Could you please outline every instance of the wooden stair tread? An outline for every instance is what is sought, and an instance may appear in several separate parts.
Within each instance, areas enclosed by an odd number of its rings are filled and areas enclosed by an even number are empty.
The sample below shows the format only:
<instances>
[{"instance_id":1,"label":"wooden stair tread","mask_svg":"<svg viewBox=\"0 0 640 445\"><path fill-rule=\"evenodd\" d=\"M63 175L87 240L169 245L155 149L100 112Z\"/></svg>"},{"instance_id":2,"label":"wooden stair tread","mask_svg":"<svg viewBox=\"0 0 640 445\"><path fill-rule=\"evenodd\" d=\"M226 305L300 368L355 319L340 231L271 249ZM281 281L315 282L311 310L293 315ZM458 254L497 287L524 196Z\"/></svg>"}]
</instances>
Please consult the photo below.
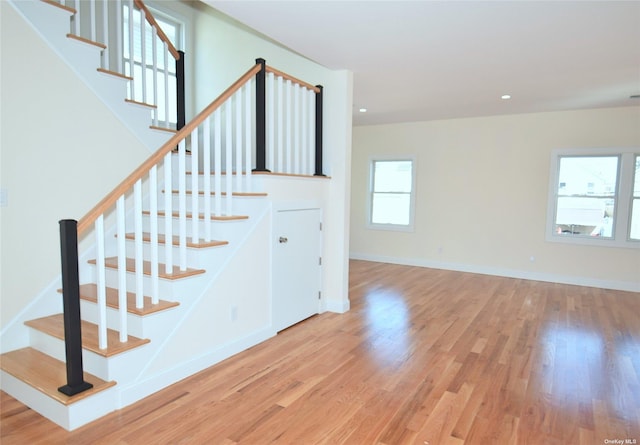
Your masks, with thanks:
<instances>
[{"instance_id":1,"label":"wooden stair tread","mask_svg":"<svg viewBox=\"0 0 640 445\"><path fill-rule=\"evenodd\" d=\"M143 308L136 308L136 294L132 292L127 292L127 312L137 315L143 316L155 313L178 306L179 302L172 302L163 300L159 300L158 304L153 305L151 297L144 296L144 304ZM97 304L97 285L92 283L80 285L80 298ZM106 305L111 308L115 309L119 309L119 301L118 290L114 288L106 287ZM60 289L58 292L62 292Z\"/></svg>"},{"instance_id":2,"label":"wooden stair tread","mask_svg":"<svg viewBox=\"0 0 640 445\"><path fill-rule=\"evenodd\" d=\"M128 341L124 343L120 342L118 332L111 329L107 329L107 337L108 347L103 350L98 347L98 326L85 320L81 320L82 342L83 348L89 350L105 357L110 357L115 355L138 347L150 342L150 339L142 339L128 335ZM25 325L38 330L61 340L64 340L64 325L63 314L57 314L32 320L26 321Z\"/></svg>"},{"instance_id":3,"label":"wooden stair tread","mask_svg":"<svg viewBox=\"0 0 640 445\"><path fill-rule=\"evenodd\" d=\"M89 39L69 33L66 36L71 39L97 47L104 50L108 47L105 44L98 42L93 41Z\"/></svg>"},{"instance_id":4,"label":"wooden stair tread","mask_svg":"<svg viewBox=\"0 0 640 445\"><path fill-rule=\"evenodd\" d=\"M58 8L66 11L70 13L71 14L76 14L77 10L76 9L62 4L57 2L54 0L41 0L45 3Z\"/></svg>"},{"instance_id":5,"label":"wooden stair tread","mask_svg":"<svg viewBox=\"0 0 640 445\"><path fill-rule=\"evenodd\" d=\"M154 109L158 108L157 107L156 105L151 104L137 101L130 99L125 99L125 102L131 104L149 108Z\"/></svg>"},{"instance_id":6,"label":"wooden stair tread","mask_svg":"<svg viewBox=\"0 0 640 445\"><path fill-rule=\"evenodd\" d=\"M226 241L216 240L206 241L200 238L196 244L191 241L191 237L187 237L187 241L186 246L192 248L200 248L217 247L230 244ZM143 232L142 235L143 241L147 243L151 241L151 237L149 232ZM172 244L175 246L179 246L180 241L179 236L174 235L172 238ZM165 244L165 234L158 234L158 244ZM135 233L128 233L124 236L129 240L135 240Z\"/></svg>"},{"instance_id":7,"label":"wooden stair tread","mask_svg":"<svg viewBox=\"0 0 640 445\"><path fill-rule=\"evenodd\" d=\"M167 132L172 133L174 134L178 132L176 129L163 127L152 125L148 127L153 130Z\"/></svg>"},{"instance_id":8,"label":"wooden stair tread","mask_svg":"<svg viewBox=\"0 0 640 445\"><path fill-rule=\"evenodd\" d=\"M58 391L58 388L66 384L66 364L48 355L29 347L4 353L0 357L0 368L7 373L37 389L48 396L65 405L70 405L87 397L116 385L116 381L105 381L84 371L84 381L93 384L93 388L72 396L68 396Z\"/></svg>"},{"instance_id":9,"label":"wooden stair tread","mask_svg":"<svg viewBox=\"0 0 640 445\"><path fill-rule=\"evenodd\" d=\"M226 221L245 220L249 218L248 216L238 215L224 215L216 216L212 215L210 220L217 221ZM172 217L177 218L179 217L179 212L172 212ZM192 218L192 212L186 212L186 218ZM165 211L158 211L158 216L165 216ZM200 213L199 215L199 219L204 220L204 214ZM148 211L143 211L143 214L149 215L151 213Z\"/></svg>"},{"instance_id":10,"label":"wooden stair tread","mask_svg":"<svg viewBox=\"0 0 640 445\"><path fill-rule=\"evenodd\" d=\"M245 197L264 197L269 195L265 192L236 192L232 192L232 196ZM172 194L179 194L179 190L172 190ZM185 191L187 195L192 195L192 191L190 190ZM204 196L204 191L200 190L197 194ZM215 196L217 192L211 191L210 194L211 196ZM221 192L221 196L227 196L227 192Z\"/></svg>"},{"instance_id":11,"label":"wooden stair tread","mask_svg":"<svg viewBox=\"0 0 640 445\"><path fill-rule=\"evenodd\" d=\"M97 71L101 73L127 80L133 80L133 77L128 76L124 74L114 71L102 68L97 68Z\"/></svg>"},{"instance_id":12,"label":"wooden stair tread","mask_svg":"<svg viewBox=\"0 0 640 445\"><path fill-rule=\"evenodd\" d=\"M159 270L158 277L172 280L184 278L205 273L205 269L198 269L188 268L184 271L180 270L179 266L175 265L173 266L172 273L168 274L165 271L165 265L159 262ZM105 267L113 269L118 269L118 257L107 257L105 260ZM135 272L135 259L131 258L126 258L126 268L127 272ZM143 261L143 274L150 276L151 274L151 263L148 261ZM91 264L96 264L96 260L94 259L88 261Z\"/></svg>"}]
</instances>

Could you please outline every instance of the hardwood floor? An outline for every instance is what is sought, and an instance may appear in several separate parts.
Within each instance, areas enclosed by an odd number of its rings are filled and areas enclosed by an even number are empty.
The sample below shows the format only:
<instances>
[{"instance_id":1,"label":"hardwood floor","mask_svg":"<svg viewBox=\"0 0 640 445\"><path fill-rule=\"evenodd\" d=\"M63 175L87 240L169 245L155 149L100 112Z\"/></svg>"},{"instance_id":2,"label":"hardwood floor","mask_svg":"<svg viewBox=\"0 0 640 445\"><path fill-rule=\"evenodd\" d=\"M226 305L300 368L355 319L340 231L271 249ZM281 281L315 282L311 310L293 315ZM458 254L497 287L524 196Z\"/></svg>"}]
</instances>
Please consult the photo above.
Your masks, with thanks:
<instances>
[{"instance_id":1,"label":"hardwood floor","mask_svg":"<svg viewBox=\"0 0 640 445\"><path fill-rule=\"evenodd\" d=\"M0 442L4 445L49 443L60 444L382 444L635 444L640 442L640 294L360 261L351 261L350 282L351 311L343 315L327 313L312 318L255 347L103 419L69 433L2 393Z\"/></svg>"}]
</instances>

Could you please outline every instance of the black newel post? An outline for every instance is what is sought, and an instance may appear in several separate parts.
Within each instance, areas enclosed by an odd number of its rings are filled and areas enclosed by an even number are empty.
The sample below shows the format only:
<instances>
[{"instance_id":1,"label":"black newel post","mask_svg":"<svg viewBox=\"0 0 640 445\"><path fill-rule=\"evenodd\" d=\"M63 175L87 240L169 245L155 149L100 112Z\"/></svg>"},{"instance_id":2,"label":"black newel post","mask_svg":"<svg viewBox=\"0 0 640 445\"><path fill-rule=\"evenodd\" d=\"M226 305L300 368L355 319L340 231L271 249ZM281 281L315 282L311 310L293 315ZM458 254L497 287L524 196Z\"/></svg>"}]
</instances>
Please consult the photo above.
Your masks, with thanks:
<instances>
[{"instance_id":1,"label":"black newel post","mask_svg":"<svg viewBox=\"0 0 640 445\"><path fill-rule=\"evenodd\" d=\"M266 63L263 58L256 59L256 63L261 65L261 69L256 75L256 168L252 171L263 172L269 172L266 168Z\"/></svg>"},{"instance_id":2,"label":"black newel post","mask_svg":"<svg viewBox=\"0 0 640 445\"><path fill-rule=\"evenodd\" d=\"M316 94L315 115L315 171L314 176L325 176L323 173L323 87L321 84L316 86L319 90Z\"/></svg>"},{"instance_id":3,"label":"black newel post","mask_svg":"<svg viewBox=\"0 0 640 445\"><path fill-rule=\"evenodd\" d=\"M186 122L185 85L185 53L182 51L178 51L180 58L176 60L176 64L177 108L177 130L181 129L185 126Z\"/></svg>"},{"instance_id":4,"label":"black newel post","mask_svg":"<svg viewBox=\"0 0 640 445\"><path fill-rule=\"evenodd\" d=\"M79 277L78 266L77 229L77 220L60 220L61 253L62 275L64 318L67 384L57 389L66 395L71 396L92 388L92 384L84 381L83 372L81 324L80 319Z\"/></svg>"}]
</instances>

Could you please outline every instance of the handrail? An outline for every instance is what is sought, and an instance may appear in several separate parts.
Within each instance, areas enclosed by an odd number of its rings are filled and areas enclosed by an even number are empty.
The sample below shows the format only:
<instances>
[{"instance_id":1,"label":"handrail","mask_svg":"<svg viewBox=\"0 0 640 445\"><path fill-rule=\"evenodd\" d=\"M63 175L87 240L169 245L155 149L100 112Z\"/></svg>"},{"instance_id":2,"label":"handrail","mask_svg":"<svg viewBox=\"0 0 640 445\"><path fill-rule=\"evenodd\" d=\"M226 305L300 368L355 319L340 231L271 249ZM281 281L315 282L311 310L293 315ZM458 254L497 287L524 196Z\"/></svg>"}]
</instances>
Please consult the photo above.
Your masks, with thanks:
<instances>
[{"instance_id":1,"label":"handrail","mask_svg":"<svg viewBox=\"0 0 640 445\"><path fill-rule=\"evenodd\" d=\"M316 93L320 93L320 88L317 87L306 82L296 78L288 74L267 65L265 68L266 72L273 73L275 75L291 81Z\"/></svg>"},{"instance_id":2,"label":"handrail","mask_svg":"<svg viewBox=\"0 0 640 445\"><path fill-rule=\"evenodd\" d=\"M180 60L180 55L176 48L171 42L164 32L155 19L152 14L144 4L142 0L134 0L135 5L143 11L146 19L152 27L156 28L158 36L161 40L167 44L169 52L171 53L176 60Z\"/></svg>"},{"instance_id":3,"label":"handrail","mask_svg":"<svg viewBox=\"0 0 640 445\"><path fill-rule=\"evenodd\" d=\"M97 218L104 213L115 204L119 197L125 193L168 153L177 146L178 143L188 135L208 117L212 113L218 109L224 102L236 92L261 69L261 64L256 64L212 102L154 153L107 195L92 209L83 217L78 222L77 230L79 236L86 231Z\"/></svg>"}]
</instances>

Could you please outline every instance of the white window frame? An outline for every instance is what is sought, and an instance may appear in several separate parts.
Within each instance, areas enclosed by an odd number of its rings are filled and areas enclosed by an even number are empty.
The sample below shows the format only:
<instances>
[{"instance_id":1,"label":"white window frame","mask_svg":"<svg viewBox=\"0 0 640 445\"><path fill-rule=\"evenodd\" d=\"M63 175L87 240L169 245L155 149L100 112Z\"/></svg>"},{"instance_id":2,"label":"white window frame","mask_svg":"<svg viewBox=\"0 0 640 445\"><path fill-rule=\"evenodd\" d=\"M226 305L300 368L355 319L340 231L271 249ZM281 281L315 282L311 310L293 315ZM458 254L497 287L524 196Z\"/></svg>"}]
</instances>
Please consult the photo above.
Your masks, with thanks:
<instances>
[{"instance_id":1,"label":"white window frame","mask_svg":"<svg viewBox=\"0 0 640 445\"><path fill-rule=\"evenodd\" d=\"M550 242L607 247L640 248L640 240L630 240L631 209L633 198L633 185L635 165L635 157L640 155L640 147L626 147L624 148L589 148L557 149L552 151L550 168L546 225L546 240ZM608 238L584 236L569 236L556 233L555 221L558 193L558 186L560 158L570 156L584 157L613 156L619 157L618 172L616 188L614 217L612 237Z\"/></svg>"},{"instance_id":2,"label":"white window frame","mask_svg":"<svg viewBox=\"0 0 640 445\"><path fill-rule=\"evenodd\" d=\"M374 230L383 230L407 232L414 232L415 228L416 185L417 173L417 158L415 155L381 156L371 156L368 163L369 169L368 177L367 200L367 228ZM374 171L375 163L380 161L384 162L395 161L410 161L412 165L412 177L410 197L410 207L409 224L405 225L401 224L381 224L372 222L373 201Z\"/></svg>"}]
</instances>

